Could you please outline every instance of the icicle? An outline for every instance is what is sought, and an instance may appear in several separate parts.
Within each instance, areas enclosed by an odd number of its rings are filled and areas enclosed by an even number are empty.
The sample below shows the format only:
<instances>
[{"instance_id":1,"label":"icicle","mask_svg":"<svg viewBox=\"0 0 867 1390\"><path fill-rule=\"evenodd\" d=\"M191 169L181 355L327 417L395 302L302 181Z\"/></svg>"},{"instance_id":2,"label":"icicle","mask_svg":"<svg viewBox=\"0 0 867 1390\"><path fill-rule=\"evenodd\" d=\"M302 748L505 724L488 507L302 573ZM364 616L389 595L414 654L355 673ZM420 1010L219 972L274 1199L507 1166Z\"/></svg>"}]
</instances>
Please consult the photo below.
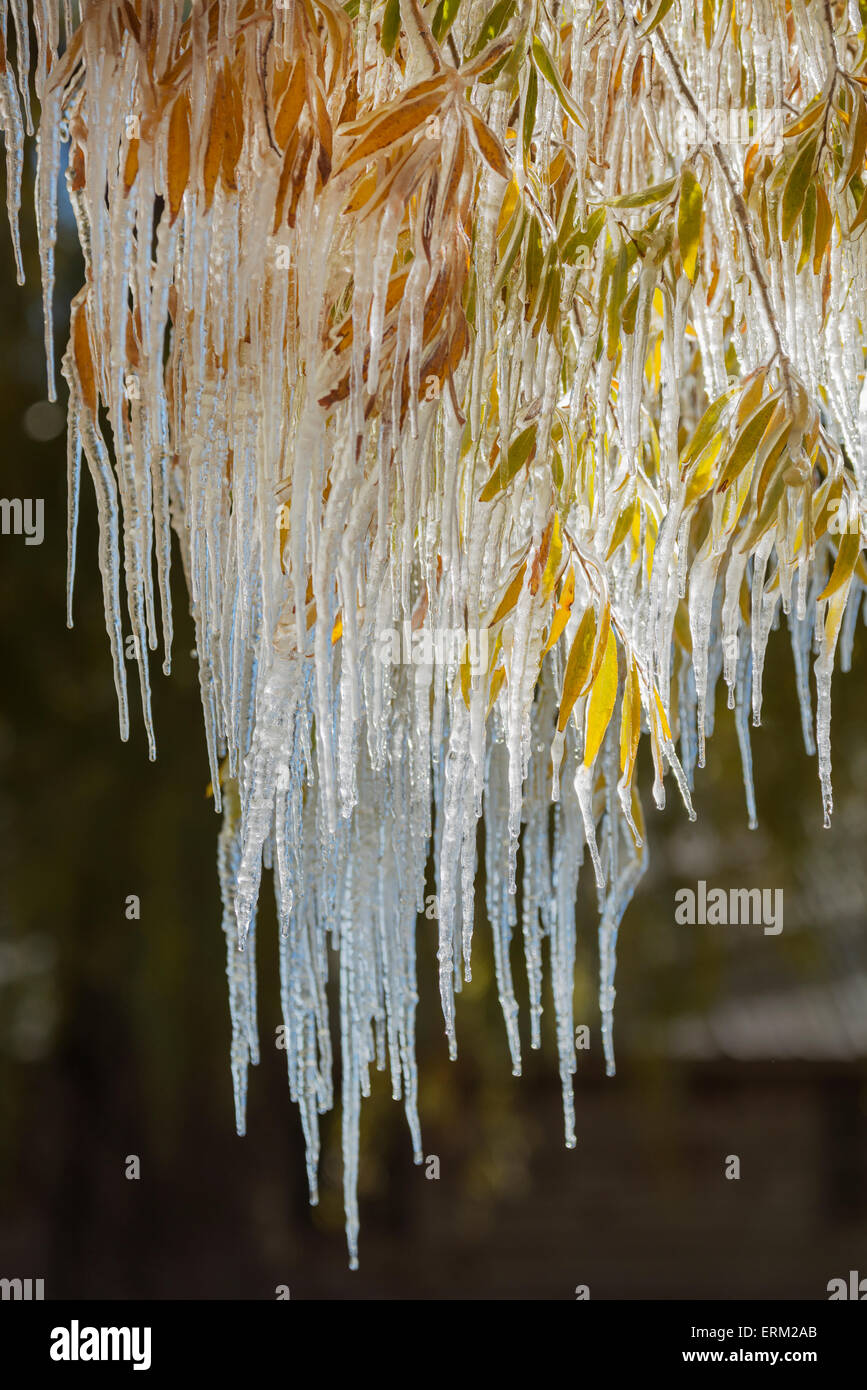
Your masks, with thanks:
<instances>
[{"instance_id":1,"label":"icicle","mask_svg":"<svg viewBox=\"0 0 867 1390\"><path fill-rule=\"evenodd\" d=\"M444 49L418 0L401 0L399 32L383 47L382 4L301 6L109 5L14 1L0 6L0 117L6 146L7 204L17 276L24 131L31 132L29 19L37 37L33 81L40 108L35 196L50 399L54 400L53 307L61 144L70 142L65 181L85 265L62 372L69 383L67 621L72 624L82 451L95 486L104 605L123 738L129 729L121 574L151 754L149 652L171 665L173 551L188 585L214 807L224 815L218 850L231 1022L230 1064L238 1130L244 1130L248 1068L258 1057L254 935L263 874L273 878L278 911L280 990L289 1092L301 1115L311 1203L319 1199L320 1118L334 1103L329 989L339 1010L344 1200L350 1264L358 1266L360 1110L379 1068L405 1111L415 1163L423 1161L415 1041L417 928L436 931L440 1003L450 1057L457 1055L458 995L472 976L479 821L483 822L486 908L511 1071L521 1073L520 1008L526 993L531 1048L543 1046L542 1003L552 997L566 1145L576 1145L574 984L578 871L589 858L598 894L599 1011L607 1072L612 1072L617 935L649 854L635 767L642 736L649 742L657 807L672 779L692 820L695 775L711 744L720 676L739 740L749 824L757 822L749 722L759 723L765 656L781 610L789 625L805 745L817 754L825 821L831 819L831 689L837 648L847 670L864 593L861 524L867 501L867 400L863 320L867 254L845 172L857 124L832 106L800 228L782 239L780 200L797 143L758 128L762 111L802 118L860 53L858 6L835 9L833 44L819 6L739 3L706 25L684 5L646 34L628 6L579 3L501 22L497 71L481 72L477 5L456 8ZM821 185L832 216L802 247ZM516 988L510 951L521 933L528 989ZM808 662L814 645L817 704L811 709ZM743 151L730 124L748 115Z\"/></svg>"}]
</instances>

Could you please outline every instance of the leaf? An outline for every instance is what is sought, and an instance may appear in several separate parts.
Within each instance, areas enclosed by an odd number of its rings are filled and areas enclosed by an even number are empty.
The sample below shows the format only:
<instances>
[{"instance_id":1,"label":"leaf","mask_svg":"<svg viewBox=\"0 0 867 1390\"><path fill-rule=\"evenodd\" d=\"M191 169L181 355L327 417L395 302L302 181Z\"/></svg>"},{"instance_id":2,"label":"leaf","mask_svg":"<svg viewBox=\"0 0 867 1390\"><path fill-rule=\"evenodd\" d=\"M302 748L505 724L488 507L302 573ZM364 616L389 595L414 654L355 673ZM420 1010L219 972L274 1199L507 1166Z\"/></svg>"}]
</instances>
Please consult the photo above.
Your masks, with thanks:
<instances>
[{"instance_id":1,"label":"leaf","mask_svg":"<svg viewBox=\"0 0 867 1390\"><path fill-rule=\"evenodd\" d=\"M507 588L496 610L489 626L494 626L506 616L516 604L522 589L528 563L524 561L515 574Z\"/></svg>"},{"instance_id":2,"label":"leaf","mask_svg":"<svg viewBox=\"0 0 867 1390\"><path fill-rule=\"evenodd\" d=\"M609 360L613 360L618 348L620 332L620 316L621 306L625 297L629 271L628 248L624 245L620 250L611 280L611 284L607 315L607 353Z\"/></svg>"},{"instance_id":3,"label":"leaf","mask_svg":"<svg viewBox=\"0 0 867 1390\"><path fill-rule=\"evenodd\" d=\"M535 125L538 91L538 81L535 67L531 65L529 71L522 120L522 145L524 153L525 166L528 161L532 137Z\"/></svg>"},{"instance_id":4,"label":"leaf","mask_svg":"<svg viewBox=\"0 0 867 1390\"><path fill-rule=\"evenodd\" d=\"M623 694L621 720L620 757L621 773L630 773L634 765L641 731L641 713L640 692L637 668L633 657L630 661Z\"/></svg>"},{"instance_id":5,"label":"leaf","mask_svg":"<svg viewBox=\"0 0 867 1390\"><path fill-rule=\"evenodd\" d=\"M760 404L766 381L767 369L759 369L745 387L735 415L735 428L740 429L744 422L754 414Z\"/></svg>"},{"instance_id":6,"label":"leaf","mask_svg":"<svg viewBox=\"0 0 867 1390\"><path fill-rule=\"evenodd\" d=\"M522 431L510 445L505 465L496 465L480 496L480 501L491 501L508 486L520 470L535 453L537 426L535 422Z\"/></svg>"},{"instance_id":7,"label":"leaf","mask_svg":"<svg viewBox=\"0 0 867 1390\"><path fill-rule=\"evenodd\" d=\"M72 330L72 350L83 402L88 410L95 413L97 406L97 391L95 373L90 341L87 317L86 303L83 299L74 310Z\"/></svg>"},{"instance_id":8,"label":"leaf","mask_svg":"<svg viewBox=\"0 0 867 1390\"><path fill-rule=\"evenodd\" d=\"M512 171L504 150L498 138L472 106L467 104L465 111L471 141L494 172L507 182L512 176Z\"/></svg>"},{"instance_id":9,"label":"leaf","mask_svg":"<svg viewBox=\"0 0 867 1390\"><path fill-rule=\"evenodd\" d=\"M722 446L724 432L721 430L716 433L695 462L691 470L687 489L684 500L684 509L688 508L710 490L714 479L714 468Z\"/></svg>"},{"instance_id":10,"label":"leaf","mask_svg":"<svg viewBox=\"0 0 867 1390\"><path fill-rule=\"evenodd\" d=\"M673 177L660 183L648 187L641 191L617 197L608 201L608 206L618 209L631 209L644 207L654 203L663 201L671 192L678 181Z\"/></svg>"},{"instance_id":11,"label":"leaf","mask_svg":"<svg viewBox=\"0 0 867 1390\"><path fill-rule=\"evenodd\" d=\"M129 142L124 167L124 187L127 192L131 189L137 175L139 164L139 142L138 138L131 138Z\"/></svg>"},{"instance_id":12,"label":"leaf","mask_svg":"<svg viewBox=\"0 0 867 1390\"><path fill-rule=\"evenodd\" d=\"M235 80L228 62L224 70L224 75L229 113L223 147L221 175L224 184L230 191L237 191L236 170L243 146L244 134L244 109L243 94L239 85Z\"/></svg>"},{"instance_id":13,"label":"leaf","mask_svg":"<svg viewBox=\"0 0 867 1390\"><path fill-rule=\"evenodd\" d=\"M176 219L189 178L190 166L190 107L188 94L184 93L174 101L169 120L167 151L167 189L171 224Z\"/></svg>"},{"instance_id":14,"label":"leaf","mask_svg":"<svg viewBox=\"0 0 867 1390\"><path fill-rule=\"evenodd\" d=\"M792 124L784 129L782 133L784 139L796 137L811 129L824 114L827 104L821 97L816 97L808 106L803 115Z\"/></svg>"},{"instance_id":15,"label":"leaf","mask_svg":"<svg viewBox=\"0 0 867 1390\"><path fill-rule=\"evenodd\" d=\"M609 626L603 659L590 693L587 713L583 764L586 768L592 765L599 751L612 716L617 696L618 676L617 645L613 630Z\"/></svg>"},{"instance_id":16,"label":"leaf","mask_svg":"<svg viewBox=\"0 0 867 1390\"><path fill-rule=\"evenodd\" d=\"M280 105L274 126L274 139L280 150L285 150L292 132L296 129L306 100L307 89L306 82L306 71L303 57L299 57L293 68L289 82Z\"/></svg>"},{"instance_id":17,"label":"leaf","mask_svg":"<svg viewBox=\"0 0 867 1390\"><path fill-rule=\"evenodd\" d=\"M355 131L357 139L341 165L345 169L361 161L366 161L423 128L428 120L439 111L446 93L446 78L440 75L421 84L380 108L373 120L364 122L363 132Z\"/></svg>"},{"instance_id":18,"label":"leaf","mask_svg":"<svg viewBox=\"0 0 867 1390\"><path fill-rule=\"evenodd\" d=\"M856 215L849 228L850 235L854 234L858 230L860 232L867 220L867 190L864 191Z\"/></svg>"},{"instance_id":19,"label":"leaf","mask_svg":"<svg viewBox=\"0 0 867 1390\"><path fill-rule=\"evenodd\" d=\"M544 561L544 567L541 578L541 591L546 597L552 593L561 574L563 566L562 562L563 554L562 535L559 516L555 513L549 532L546 529L547 545L547 552L544 539L540 554Z\"/></svg>"},{"instance_id":20,"label":"leaf","mask_svg":"<svg viewBox=\"0 0 867 1390\"><path fill-rule=\"evenodd\" d=\"M581 249L589 252L595 244L606 220L606 210L603 206L594 210L590 215L585 226L577 231L571 232L565 241L561 245L561 239L565 228L561 229L561 236L558 240L562 260L570 264L575 262Z\"/></svg>"},{"instance_id":21,"label":"leaf","mask_svg":"<svg viewBox=\"0 0 867 1390\"><path fill-rule=\"evenodd\" d=\"M796 274L800 273L810 260L817 212L817 184L811 183L808 188L802 216L801 239L801 251L796 268Z\"/></svg>"},{"instance_id":22,"label":"leaf","mask_svg":"<svg viewBox=\"0 0 867 1390\"><path fill-rule=\"evenodd\" d=\"M394 51L400 31L401 23L399 0L387 0L383 17L380 40L381 46L386 56L391 57ZM440 41L439 37L436 32L436 25L446 0L442 0L434 21L434 36Z\"/></svg>"},{"instance_id":23,"label":"leaf","mask_svg":"<svg viewBox=\"0 0 867 1390\"><path fill-rule=\"evenodd\" d=\"M780 393L777 392L767 400L742 427L735 440L717 485L717 492L721 493L735 480L756 452L771 418L780 400Z\"/></svg>"},{"instance_id":24,"label":"leaf","mask_svg":"<svg viewBox=\"0 0 867 1390\"><path fill-rule=\"evenodd\" d=\"M574 705L585 684L590 673L596 634L596 615L594 607L590 605L583 615L569 652L564 678L558 720L558 732L562 732L565 728Z\"/></svg>"},{"instance_id":25,"label":"leaf","mask_svg":"<svg viewBox=\"0 0 867 1390\"><path fill-rule=\"evenodd\" d=\"M822 260L829 245L833 223L833 216L825 189L819 182L816 186L817 203L814 242L813 271L815 275L820 272Z\"/></svg>"},{"instance_id":26,"label":"leaf","mask_svg":"<svg viewBox=\"0 0 867 1390\"><path fill-rule=\"evenodd\" d=\"M469 61L478 57L491 42L498 37L514 13L517 7L517 0L500 0L489 10L484 19L476 39L466 56Z\"/></svg>"},{"instance_id":27,"label":"leaf","mask_svg":"<svg viewBox=\"0 0 867 1390\"><path fill-rule=\"evenodd\" d=\"M712 436L725 406L739 387L735 386L730 388L714 401L710 403L702 416L683 457L684 466L689 463L700 454Z\"/></svg>"},{"instance_id":28,"label":"leaf","mask_svg":"<svg viewBox=\"0 0 867 1390\"><path fill-rule=\"evenodd\" d=\"M846 531L841 538L831 576L823 591L819 594L817 602L821 602L829 598L850 581L861 550L861 540L860 531Z\"/></svg>"},{"instance_id":29,"label":"leaf","mask_svg":"<svg viewBox=\"0 0 867 1390\"><path fill-rule=\"evenodd\" d=\"M221 166L223 149L229 117L229 110L223 74L218 72L215 83L213 103L211 108L209 129L203 164L203 180L205 192L205 208L210 209Z\"/></svg>"},{"instance_id":30,"label":"leaf","mask_svg":"<svg viewBox=\"0 0 867 1390\"><path fill-rule=\"evenodd\" d=\"M542 653L543 657L556 644L566 627L570 616L575 594L575 580L574 567L570 567L563 584L559 601L556 606L549 635Z\"/></svg>"},{"instance_id":31,"label":"leaf","mask_svg":"<svg viewBox=\"0 0 867 1390\"><path fill-rule=\"evenodd\" d=\"M585 129L585 120L583 114L577 106L564 84L561 76L551 56L540 39L534 36L531 49L531 57L539 73L553 89L561 106L571 120L581 128Z\"/></svg>"},{"instance_id":32,"label":"leaf","mask_svg":"<svg viewBox=\"0 0 867 1390\"><path fill-rule=\"evenodd\" d=\"M431 26L434 38L440 44L444 41L457 16L460 0L440 0ZM399 0L395 1L399 9Z\"/></svg>"},{"instance_id":33,"label":"leaf","mask_svg":"<svg viewBox=\"0 0 867 1390\"><path fill-rule=\"evenodd\" d=\"M699 249L701 239L703 198L701 185L692 170L687 167L682 172L677 224L681 259L685 273L690 282L694 284Z\"/></svg>"},{"instance_id":34,"label":"leaf","mask_svg":"<svg viewBox=\"0 0 867 1390\"><path fill-rule=\"evenodd\" d=\"M853 95L856 105L853 135L849 161L842 187L844 190L863 169L865 154L867 150L867 104L860 90L855 89Z\"/></svg>"},{"instance_id":35,"label":"leaf","mask_svg":"<svg viewBox=\"0 0 867 1390\"><path fill-rule=\"evenodd\" d=\"M801 214L806 196L807 187L811 179L818 140L818 135L806 141L795 161L787 179L782 198L781 227L781 234L784 241L788 241L796 222Z\"/></svg>"},{"instance_id":36,"label":"leaf","mask_svg":"<svg viewBox=\"0 0 867 1390\"><path fill-rule=\"evenodd\" d=\"M631 530L634 516L639 503L634 499L622 509L616 521L605 557L607 563Z\"/></svg>"},{"instance_id":37,"label":"leaf","mask_svg":"<svg viewBox=\"0 0 867 1390\"><path fill-rule=\"evenodd\" d=\"M639 39L647 38L659 25L666 16L672 7L673 0L659 0L650 16L649 21L645 27L638 35Z\"/></svg>"},{"instance_id":38,"label":"leaf","mask_svg":"<svg viewBox=\"0 0 867 1390\"><path fill-rule=\"evenodd\" d=\"M505 667L500 666L494 671L491 681L489 698L487 710L487 714L489 714L498 696L506 677Z\"/></svg>"}]
</instances>

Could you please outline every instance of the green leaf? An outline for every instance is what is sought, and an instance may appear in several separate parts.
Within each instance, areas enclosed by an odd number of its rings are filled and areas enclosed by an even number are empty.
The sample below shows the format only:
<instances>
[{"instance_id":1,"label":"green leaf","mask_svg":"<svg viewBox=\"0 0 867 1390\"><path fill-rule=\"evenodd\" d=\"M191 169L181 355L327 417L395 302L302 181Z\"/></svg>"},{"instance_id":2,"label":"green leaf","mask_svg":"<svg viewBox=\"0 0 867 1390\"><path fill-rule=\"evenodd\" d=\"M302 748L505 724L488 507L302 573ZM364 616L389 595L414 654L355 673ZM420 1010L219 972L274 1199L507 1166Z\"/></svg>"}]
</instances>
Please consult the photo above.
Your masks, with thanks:
<instances>
[{"instance_id":1,"label":"green leaf","mask_svg":"<svg viewBox=\"0 0 867 1390\"><path fill-rule=\"evenodd\" d=\"M534 423L523 430L512 442L509 448L505 464L497 464L480 495L480 501L491 501L505 489L534 454L536 445L537 425Z\"/></svg>"},{"instance_id":2,"label":"green leaf","mask_svg":"<svg viewBox=\"0 0 867 1390\"><path fill-rule=\"evenodd\" d=\"M640 281L640 276L624 301L621 311L621 321L623 332L630 335L634 332Z\"/></svg>"},{"instance_id":3,"label":"green leaf","mask_svg":"<svg viewBox=\"0 0 867 1390\"><path fill-rule=\"evenodd\" d=\"M381 46L386 56L391 56L395 48L400 31L401 20L399 0L387 0L382 23L381 38Z\"/></svg>"},{"instance_id":4,"label":"green leaf","mask_svg":"<svg viewBox=\"0 0 867 1390\"><path fill-rule=\"evenodd\" d=\"M575 232L570 231L568 238L560 246L561 259L569 264L575 263L579 256L579 251L583 249L589 252L595 244L605 223L606 211L603 207L595 210L590 214L586 226ZM561 236L566 229L565 224L561 232Z\"/></svg>"},{"instance_id":5,"label":"green leaf","mask_svg":"<svg viewBox=\"0 0 867 1390\"><path fill-rule=\"evenodd\" d=\"M536 36L532 40L531 53L532 60L539 73L553 89L563 109L573 122L584 130L585 124L583 114L577 106L564 84L554 61L540 39Z\"/></svg>"},{"instance_id":6,"label":"green leaf","mask_svg":"<svg viewBox=\"0 0 867 1390\"><path fill-rule=\"evenodd\" d=\"M717 492L723 492L739 475L745 466L754 456L780 398L781 393L777 392L762 404L755 413L743 425L733 445L717 485Z\"/></svg>"},{"instance_id":7,"label":"green leaf","mask_svg":"<svg viewBox=\"0 0 867 1390\"><path fill-rule=\"evenodd\" d=\"M453 24L458 12L460 0L440 0L432 25L433 36L438 43L442 43Z\"/></svg>"},{"instance_id":8,"label":"green leaf","mask_svg":"<svg viewBox=\"0 0 867 1390\"><path fill-rule=\"evenodd\" d=\"M530 220L525 261L525 318L529 321L535 304L544 264L544 254L539 221L534 215Z\"/></svg>"},{"instance_id":9,"label":"green leaf","mask_svg":"<svg viewBox=\"0 0 867 1390\"><path fill-rule=\"evenodd\" d=\"M645 207L653 203L662 201L672 192L677 179L673 177L660 183L637 192L617 197L609 201L609 206L618 209L628 209Z\"/></svg>"},{"instance_id":10,"label":"green leaf","mask_svg":"<svg viewBox=\"0 0 867 1390\"><path fill-rule=\"evenodd\" d=\"M811 179L819 135L815 135L804 144L793 165L786 182L782 199L781 232L784 241L788 240L804 206L808 185Z\"/></svg>"},{"instance_id":11,"label":"green leaf","mask_svg":"<svg viewBox=\"0 0 867 1390\"><path fill-rule=\"evenodd\" d=\"M477 57L493 40L497 38L513 15L517 7L517 0L500 0L489 10L483 21L478 35L472 47L466 56L467 61Z\"/></svg>"},{"instance_id":12,"label":"green leaf","mask_svg":"<svg viewBox=\"0 0 867 1390\"><path fill-rule=\"evenodd\" d=\"M538 89L538 81L535 67L530 66L524 106L522 126L522 140L525 162L528 158L535 123Z\"/></svg>"},{"instance_id":13,"label":"green leaf","mask_svg":"<svg viewBox=\"0 0 867 1390\"><path fill-rule=\"evenodd\" d=\"M625 244L620 251L612 277L607 319L607 354L610 361L616 356L621 328L621 307L625 298L629 269L628 252Z\"/></svg>"}]
</instances>

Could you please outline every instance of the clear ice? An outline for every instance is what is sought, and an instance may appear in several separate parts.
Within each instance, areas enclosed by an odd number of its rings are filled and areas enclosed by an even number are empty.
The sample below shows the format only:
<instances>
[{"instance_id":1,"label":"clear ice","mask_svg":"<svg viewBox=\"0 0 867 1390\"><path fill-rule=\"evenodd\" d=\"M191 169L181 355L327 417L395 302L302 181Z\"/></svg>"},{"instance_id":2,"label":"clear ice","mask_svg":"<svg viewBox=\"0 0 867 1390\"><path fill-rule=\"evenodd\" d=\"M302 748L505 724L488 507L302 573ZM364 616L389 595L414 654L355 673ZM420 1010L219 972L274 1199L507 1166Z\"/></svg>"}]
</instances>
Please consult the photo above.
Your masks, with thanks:
<instances>
[{"instance_id":1,"label":"clear ice","mask_svg":"<svg viewBox=\"0 0 867 1390\"><path fill-rule=\"evenodd\" d=\"M305 1130L311 1202L318 1199L319 1117L334 1105L332 1047L338 1043L349 1261L358 1264L359 1107L379 1069L405 1108L415 1162L422 1162L415 1045L417 930L436 930L439 992L449 1055L459 1051L455 996L470 977L476 911L487 918L512 1070L522 1069L522 1036L513 971L520 936L529 986L529 1047L541 1047L544 999L552 998L567 1145L576 1144L573 992L578 873L586 861L599 897L599 1003L606 1068L612 1073L617 931L646 866L648 835L634 770L640 738L649 742L657 807L670 772L689 814L722 679L737 726L750 824L757 820L749 726L761 720L763 664L771 630L788 623L807 753L817 752L825 821L831 817L830 693L837 644L846 668L867 577L860 555L860 502L867 484L867 384L862 317L867 265L844 160L857 82L838 73L859 63L859 8L740 0L673 8L568 0L557 9L467 1L456 7L308 1L0 0L0 115L5 141L6 197L19 281L23 276L18 230L25 143L39 101L35 190L49 397L54 393L52 302L61 167L84 255L85 284L74 300L67 353L70 625L82 461L97 495L100 566L122 737L130 730L125 644L132 636L151 758L150 656L171 666L170 564L180 555L194 618L207 756L217 809L237 1131L244 1133L248 1067L257 1062L256 915L263 868L273 875L289 1089ZM781 153L762 111L796 119L815 100L838 102L844 167L824 179L836 217L828 232L819 192L805 195L802 226L826 237L817 269L774 219L798 191L770 174ZM482 820L486 902L474 901Z\"/></svg>"}]
</instances>

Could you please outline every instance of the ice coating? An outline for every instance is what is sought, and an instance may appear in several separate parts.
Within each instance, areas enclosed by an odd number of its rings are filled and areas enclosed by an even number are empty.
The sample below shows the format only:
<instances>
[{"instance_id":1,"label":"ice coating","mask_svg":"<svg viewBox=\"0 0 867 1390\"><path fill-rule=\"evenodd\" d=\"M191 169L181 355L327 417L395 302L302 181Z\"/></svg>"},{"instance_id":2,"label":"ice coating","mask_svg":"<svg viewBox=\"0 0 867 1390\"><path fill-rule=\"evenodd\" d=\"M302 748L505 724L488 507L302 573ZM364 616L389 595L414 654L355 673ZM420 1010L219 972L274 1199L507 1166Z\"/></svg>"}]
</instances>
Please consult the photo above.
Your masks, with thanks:
<instances>
[{"instance_id":1,"label":"ice coating","mask_svg":"<svg viewBox=\"0 0 867 1390\"><path fill-rule=\"evenodd\" d=\"M599 1002L606 1069L612 1073L617 931L646 866L648 837L634 768L640 738L649 742L658 807L670 772L691 818L693 770L704 763L723 679L741 750L749 824L758 820L749 725L759 721L769 633L788 623L807 753L816 751L825 821L831 817L831 686L838 644L847 669L864 589L860 503L867 485L867 389L862 318L867 261L858 226L864 157L857 23L837 7L741 1L636 20L619 3L565 2L554 21L542 6L460 4L450 21L410 0L393 5L145 0L31 4L35 57L23 0L0 0L0 100L9 220L21 279L18 224L32 85L40 106L36 195L49 396L54 394L52 311L61 155L86 267L61 368L69 389L68 620L71 624L81 461L93 480L99 521L99 555L122 738L130 729L124 644L133 637L150 756L158 750L150 709L149 653L171 669L173 548L183 564L195 629L209 777L224 820L218 850L231 1017L231 1071L238 1131L244 1133L248 1067L257 1061L255 926L263 870L273 876L288 1084L305 1132L311 1202L318 1200L319 1118L334 1102L332 1047L339 1046L347 1239L357 1265L360 1108L374 1068L388 1072L422 1162L415 1047L416 932L435 931L446 1046L457 1057L460 1015L454 997L471 975L478 854L511 1070L521 1073L522 1032L510 952L520 936L529 988L529 1046L543 1045L545 997L552 997L567 1145L576 1144L574 985L578 870L589 860L599 900ZM824 100L840 144L798 188L797 157ZM754 92L744 147L741 90Z\"/></svg>"}]
</instances>

